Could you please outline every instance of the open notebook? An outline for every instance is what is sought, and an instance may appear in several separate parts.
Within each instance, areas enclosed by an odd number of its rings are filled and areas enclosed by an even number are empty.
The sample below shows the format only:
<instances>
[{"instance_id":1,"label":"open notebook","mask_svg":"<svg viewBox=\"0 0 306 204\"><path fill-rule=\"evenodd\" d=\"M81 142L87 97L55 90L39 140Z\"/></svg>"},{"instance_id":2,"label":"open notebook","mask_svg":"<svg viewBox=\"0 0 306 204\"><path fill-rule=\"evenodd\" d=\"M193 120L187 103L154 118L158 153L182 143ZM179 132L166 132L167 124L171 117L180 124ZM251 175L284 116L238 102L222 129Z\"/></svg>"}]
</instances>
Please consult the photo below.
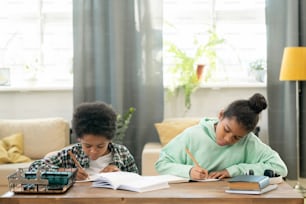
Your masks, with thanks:
<instances>
[{"instance_id":1,"label":"open notebook","mask_svg":"<svg viewBox=\"0 0 306 204\"><path fill-rule=\"evenodd\" d=\"M76 182L86 182L91 181L93 182L92 187L99 187L115 189L130 190L128 191L142 192L160 189L169 187L169 184L187 182L191 181L187 178L184 178L172 175L166 175L146 176L142 176L136 173L119 171L117 172L101 173L93 175L86 180ZM205 179L203 180L193 180L195 181L204 182L213 181L217 181L220 179Z\"/></svg>"},{"instance_id":2,"label":"open notebook","mask_svg":"<svg viewBox=\"0 0 306 204\"><path fill-rule=\"evenodd\" d=\"M164 179L157 179L153 177L148 177L139 175L135 173L118 171L118 172L101 173L97 174L94 178L91 178L93 181L92 187L97 187L126 190L137 192L143 192L161 189L170 187L169 186L168 181Z\"/></svg>"},{"instance_id":3,"label":"open notebook","mask_svg":"<svg viewBox=\"0 0 306 204\"><path fill-rule=\"evenodd\" d=\"M174 183L182 183L191 181L200 182L207 182L218 181L221 179L216 179L212 178L197 180L190 180L190 179L177 176L173 175L157 175L153 176L141 176L145 178L150 178L155 179L161 181L167 181L169 184ZM80 180L75 182L87 182L94 181L102 175L105 173L100 173L90 176L88 179L84 180ZM125 172L124 171L124 175L129 174L133 174L135 173ZM117 176L117 173L116 172L112 172L115 173Z\"/></svg>"}]
</instances>

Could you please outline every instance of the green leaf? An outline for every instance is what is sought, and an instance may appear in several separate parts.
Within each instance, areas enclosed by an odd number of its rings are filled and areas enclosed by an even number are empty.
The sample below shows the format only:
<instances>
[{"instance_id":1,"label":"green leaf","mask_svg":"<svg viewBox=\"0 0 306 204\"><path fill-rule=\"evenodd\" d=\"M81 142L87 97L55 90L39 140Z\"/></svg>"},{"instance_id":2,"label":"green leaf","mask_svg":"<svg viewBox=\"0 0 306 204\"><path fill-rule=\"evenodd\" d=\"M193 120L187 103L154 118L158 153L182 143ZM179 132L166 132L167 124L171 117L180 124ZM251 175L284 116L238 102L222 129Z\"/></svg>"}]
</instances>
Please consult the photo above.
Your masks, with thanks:
<instances>
[{"instance_id":1,"label":"green leaf","mask_svg":"<svg viewBox=\"0 0 306 204\"><path fill-rule=\"evenodd\" d=\"M115 136L113 140L116 143L122 144L125 136L125 134L127 130L134 112L137 110L133 107L130 107L127 112L126 112L122 115L118 114L117 116L116 129Z\"/></svg>"},{"instance_id":2,"label":"green leaf","mask_svg":"<svg viewBox=\"0 0 306 204\"><path fill-rule=\"evenodd\" d=\"M168 47L167 51L173 55L175 62L174 66L170 67L168 71L173 74L174 80L174 84L168 91L168 95L177 93L179 89L183 89L185 98L185 106L188 110L191 106L191 94L199 88L200 82L198 79L195 68L199 59L204 56L208 60L206 68L206 74L204 80L207 81L211 77L213 72L216 68L216 56L217 58L216 50L216 46L225 42L225 40L221 38L217 35L215 27L213 27L212 30L208 30L209 37L206 44L200 44L197 38L194 39L195 46L197 46L194 55L190 56L176 45L171 42L166 42L166 46Z\"/></svg>"}]
</instances>

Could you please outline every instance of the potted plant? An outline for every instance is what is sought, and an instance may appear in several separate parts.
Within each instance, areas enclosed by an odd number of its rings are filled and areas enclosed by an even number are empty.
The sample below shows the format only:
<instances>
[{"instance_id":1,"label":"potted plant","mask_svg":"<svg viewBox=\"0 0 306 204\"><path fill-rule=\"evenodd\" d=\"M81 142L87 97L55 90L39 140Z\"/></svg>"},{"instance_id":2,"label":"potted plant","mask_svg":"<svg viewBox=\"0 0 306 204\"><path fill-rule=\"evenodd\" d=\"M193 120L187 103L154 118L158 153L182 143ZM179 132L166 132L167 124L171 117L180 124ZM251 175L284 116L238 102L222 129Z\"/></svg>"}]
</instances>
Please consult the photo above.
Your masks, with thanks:
<instances>
[{"instance_id":1,"label":"potted plant","mask_svg":"<svg viewBox=\"0 0 306 204\"><path fill-rule=\"evenodd\" d=\"M191 104L191 94L198 88L201 83L202 78L204 69L206 69L204 79L206 82L211 76L213 71L216 67L216 46L220 44L224 43L225 40L219 37L214 29L208 31L209 36L208 40L206 44L199 44L198 40L195 37L194 43L197 48L196 49L193 56L188 55L185 51L173 43L169 42L167 44L168 48L167 51L173 55L175 61L173 66L168 68L169 73L173 76L172 85L168 87L168 93L172 95L177 94L179 89L182 89L184 93L184 97L185 107L190 110ZM206 58L207 62L206 64L199 64L197 63L202 57Z\"/></svg>"},{"instance_id":2,"label":"potted plant","mask_svg":"<svg viewBox=\"0 0 306 204\"><path fill-rule=\"evenodd\" d=\"M132 107L130 107L127 112L126 111L123 115L119 114L117 116L116 129L115 136L113 140L115 143L122 144L125 136L126 131L129 125L131 119L136 109Z\"/></svg>"},{"instance_id":3,"label":"potted plant","mask_svg":"<svg viewBox=\"0 0 306 204\"><path fill-rule=\"evenodd\" d=\"M174 95L181 89L183 90L185 97L185 107L190 110L191 102L190 97L193 92L197 89L200 83L200 81L194 68L196 60L201 56L201 51L199 48L196 52L195 56L191 57L187 55L184 51L178 48L175 44L169 43L169 47L168 51L174 54L175 62L174 66L170 67L169 70L174 80L173 79L174 86L168 87L168 93Z\"/></svg>"},{"instance_id":4,"label":"potted plant","mask_svg":"<svg viewBox=\"0 0 306 204\"><path fill-rule=\"evenodd\" d=\"M266 70L266 60L265 60L261 58L259 59L257 59L249 63L250 71L251 74L254 74L255 79L260 82L264 82L265 78Z\"/></svg>"}]
</instances>

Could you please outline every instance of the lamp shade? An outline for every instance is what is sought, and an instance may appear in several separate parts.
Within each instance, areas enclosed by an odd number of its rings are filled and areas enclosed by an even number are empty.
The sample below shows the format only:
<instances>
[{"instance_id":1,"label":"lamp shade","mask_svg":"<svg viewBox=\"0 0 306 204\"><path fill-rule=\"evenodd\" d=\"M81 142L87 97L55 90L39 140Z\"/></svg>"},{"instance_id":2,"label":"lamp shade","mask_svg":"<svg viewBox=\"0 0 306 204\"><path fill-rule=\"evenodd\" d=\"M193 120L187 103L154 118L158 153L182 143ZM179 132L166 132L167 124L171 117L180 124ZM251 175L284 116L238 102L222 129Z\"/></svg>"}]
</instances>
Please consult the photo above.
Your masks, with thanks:
<instances>
[{"instance_id":1,"label":"lamp shade","mask_svg":"<svg viewBox=\"0 0 306 204\"><path fill-rule=\"evenodd\" d=\"M279 79L282 80L293 80L297 81L302 80L306 80L306 47L286 47L284 50L281 67L280 75Z\"/></svg>"}]
</instances>

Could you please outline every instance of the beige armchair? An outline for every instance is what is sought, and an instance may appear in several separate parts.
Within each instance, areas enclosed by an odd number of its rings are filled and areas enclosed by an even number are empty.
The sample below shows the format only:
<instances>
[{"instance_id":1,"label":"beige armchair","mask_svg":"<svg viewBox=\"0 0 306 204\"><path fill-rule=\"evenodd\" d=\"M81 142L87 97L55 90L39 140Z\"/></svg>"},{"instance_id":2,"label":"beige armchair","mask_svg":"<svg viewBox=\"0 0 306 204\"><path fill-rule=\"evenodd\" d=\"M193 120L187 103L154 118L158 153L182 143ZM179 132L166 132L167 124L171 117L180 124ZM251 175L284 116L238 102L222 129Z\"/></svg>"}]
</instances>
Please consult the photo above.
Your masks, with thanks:
<instances>
[{"instance_id":1,"label":"beige armchair","mask_svg":"<svg viewBox=\"0 0 306 204\"><path fill-rule=\"evenodd\" d=\"M19 168L28 168L32 161L38 159L43 158L47 153L61 149L69 144L69 123L62 118L39 118L35 119L7 120L0 120L0 141L9 136L20 132L23 136L23 155L30 158L32 160L30 162L16 163L10 163L0 164L0 192L1 194L8 191L8 181L7 176L15 172Z\"/></svg>"}]
</instances>

